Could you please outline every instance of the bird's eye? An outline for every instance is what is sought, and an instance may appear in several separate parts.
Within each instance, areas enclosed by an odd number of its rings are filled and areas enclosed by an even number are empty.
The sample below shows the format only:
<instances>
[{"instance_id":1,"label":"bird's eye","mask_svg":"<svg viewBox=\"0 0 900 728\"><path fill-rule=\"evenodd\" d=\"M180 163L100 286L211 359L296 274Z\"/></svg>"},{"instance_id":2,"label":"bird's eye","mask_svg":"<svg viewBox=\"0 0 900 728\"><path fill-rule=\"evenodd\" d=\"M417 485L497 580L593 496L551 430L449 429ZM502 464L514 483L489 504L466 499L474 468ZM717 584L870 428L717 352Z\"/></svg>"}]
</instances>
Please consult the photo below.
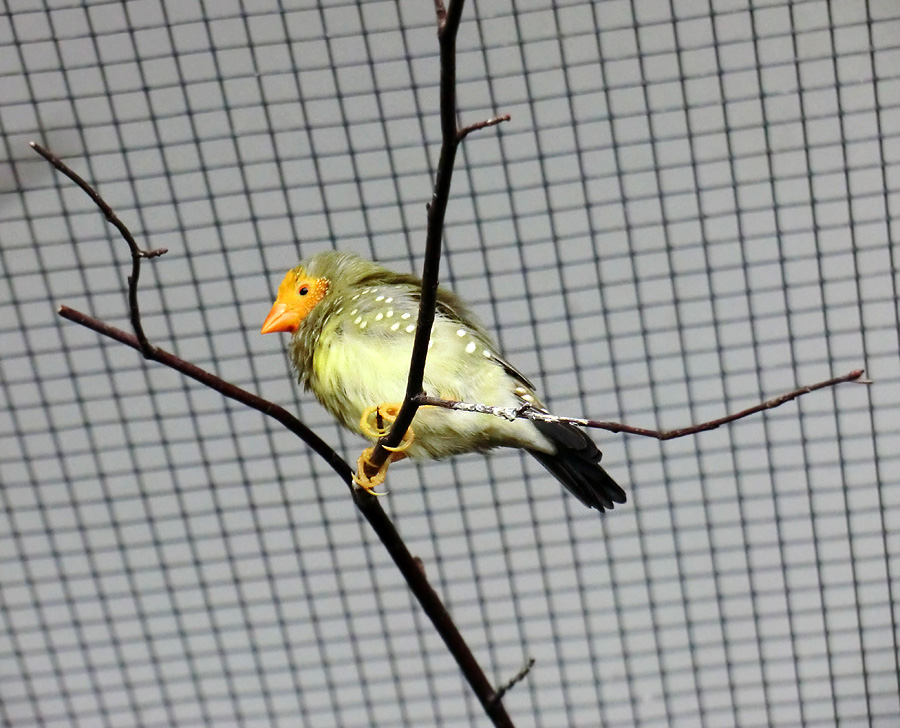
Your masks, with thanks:
<instances>
[{"instance_id":1,"label":"bird's eye","mask_svg":"<svg viewBox=\"0 0 900 728\"><path fill-rule=\"evenodd\" d=\"M304 296L308 294L309 290L309 286L307 285L302 285L299 289L298 291L299 295Z\"/></svg>"}]
</instances>

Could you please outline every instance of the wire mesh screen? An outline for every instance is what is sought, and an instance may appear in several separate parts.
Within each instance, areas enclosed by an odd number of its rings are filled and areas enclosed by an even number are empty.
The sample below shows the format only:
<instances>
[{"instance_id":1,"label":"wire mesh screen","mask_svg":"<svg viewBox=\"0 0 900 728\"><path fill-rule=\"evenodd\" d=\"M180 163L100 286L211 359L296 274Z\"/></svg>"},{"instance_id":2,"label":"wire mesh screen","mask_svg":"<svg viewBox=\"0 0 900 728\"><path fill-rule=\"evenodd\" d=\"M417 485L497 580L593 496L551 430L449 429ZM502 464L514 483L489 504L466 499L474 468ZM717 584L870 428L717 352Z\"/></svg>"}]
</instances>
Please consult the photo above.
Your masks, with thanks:
<instances>
[{"instance_id":1,"label":"wire mesh screen","mask_svg":"<svg viewBox=\"0 0 900 728\"><path fill-rule=\"evenodd\" d=\"M899 721L897 591L900 586L900 354L894 214L900 145L900 8L886 1L483 1L466 4L458 44L459 105L464 124L508 112L511 122L470 135L460 150L446 227L442 280L470 302L514 365L533 378L553 412L664 429L712 419L797 387L863 367L873 385L844 384L711 432L667 442L595 431L607 468L628 490L629 503L599 517L516 450L392 468L384 504L491 678L502 685L532 656L536 666L503 700L519 726L897 726ZM0 374L2 389L0 479L0 715L6 726L470 726L489 722L341 481L301 441L259 415L55 314L63 303L127 329L128 249L86 196L27 148L39 140L95 185L145 246L170 252L143 266L139 297L150 340L292 410L354 463L362 446L295 385L282 340L257 335L280 278L300 258L330 247L356 252L401 271L419 271L438 148L438 51L432 2L254 2L5 0L0 18L0 120L4 159L0 176Z\"/></svg>"}]
</instances>

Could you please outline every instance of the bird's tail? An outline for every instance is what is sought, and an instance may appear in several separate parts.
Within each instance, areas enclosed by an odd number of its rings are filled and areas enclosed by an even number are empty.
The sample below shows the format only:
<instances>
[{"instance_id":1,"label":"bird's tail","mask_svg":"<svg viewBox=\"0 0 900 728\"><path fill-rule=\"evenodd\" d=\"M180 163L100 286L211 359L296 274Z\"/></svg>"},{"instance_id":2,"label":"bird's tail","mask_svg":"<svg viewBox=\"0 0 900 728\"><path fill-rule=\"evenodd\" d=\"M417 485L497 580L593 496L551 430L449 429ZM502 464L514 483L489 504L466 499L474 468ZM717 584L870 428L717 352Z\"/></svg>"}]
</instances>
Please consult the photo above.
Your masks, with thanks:
<instances>
[{"instance_id":1,"label":"bird's tail","mask_svg":"<svg viewBox=\"0 0 900 728\"><path fill-rule=\"evenodd\" d=\"M613 508L615 503L626 503L626 495L623 489L616 483L600 465L602 454L593 441L584 431L572 425L561 423L534 421L534 425L556 448L556 452L552 454L531 450L532 455L571 492L584 504L601 512Z\"/></svg>"}]
</instances>

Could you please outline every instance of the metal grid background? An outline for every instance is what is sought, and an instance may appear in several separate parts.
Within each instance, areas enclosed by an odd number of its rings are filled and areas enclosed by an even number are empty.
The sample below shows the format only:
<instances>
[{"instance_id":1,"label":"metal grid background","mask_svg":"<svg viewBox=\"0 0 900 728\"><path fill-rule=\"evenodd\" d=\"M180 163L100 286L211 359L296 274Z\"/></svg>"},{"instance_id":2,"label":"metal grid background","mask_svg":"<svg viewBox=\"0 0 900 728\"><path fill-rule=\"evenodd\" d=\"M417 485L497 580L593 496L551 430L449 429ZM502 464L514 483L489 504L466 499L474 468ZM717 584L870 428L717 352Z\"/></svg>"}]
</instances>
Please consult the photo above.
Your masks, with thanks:
<instances>
[{"instance_id":1,"label":"metal grid background","mask_svg":"<svg viewBox=\"0 0 900 728\"><path fill-rule=\"evenodd\" d=\"M482 0L468 4L459 40L459 94L464 122L510 112L512 122L469 137L459 158L447 225L444 279L473 304L515 364L534 377L553 411L666 428L713 417L862 365L876 384L842 386L717 431L667 443L598 433L608 468L629 490L629 504L602 517L581 507L536 466L513 452L393 469L386 505L491 676L501 683L533 655L537 666L504 701L519 726L896 726L900 720L896 610L900 552L900 401L895 214L900 142L900 9L892 2ZM276 425L55 316L62 302L127 328L123 291L128 252L87 199L28 150L27 141L41 140L93 183L148 246L172 251L145 267L142 297L146 328L154 342L290 408L354 459L362 443L343 435L292 383L283 342L257 333L281 274L301 256L330 246L360 252L401 270L419 268L439 132L435 27L431 2L128 1L4 0L0 14L0 302L0 435L0 715L5 726L467 726L487 723L442 645L333 474Z\"/></svg>"}]
</instances>

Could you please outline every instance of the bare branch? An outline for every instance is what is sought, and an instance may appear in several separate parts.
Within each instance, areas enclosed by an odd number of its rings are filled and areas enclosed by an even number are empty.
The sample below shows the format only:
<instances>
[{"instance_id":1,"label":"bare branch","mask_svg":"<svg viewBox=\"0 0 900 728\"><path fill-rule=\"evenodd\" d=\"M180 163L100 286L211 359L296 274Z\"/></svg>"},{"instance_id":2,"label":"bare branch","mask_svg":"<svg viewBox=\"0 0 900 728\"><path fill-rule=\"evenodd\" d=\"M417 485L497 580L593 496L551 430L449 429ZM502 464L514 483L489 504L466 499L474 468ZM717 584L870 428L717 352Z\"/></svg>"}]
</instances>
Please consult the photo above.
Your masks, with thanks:
<instances>
[{"instance_id":1,"label":"bare branch","mask_svg":"<svg viewBox=\"0 0 900 728\"><path fill-rule=\"evenodd\" d=\"M494 702L499 702L510 689L523 680L529 673L536 661L534 657L529 657L518 673L511 678L503 685L499 688L494 698Z\"/></svg>"},{"instance_id":2,"label":"bare branch","mask_svg":"<svg viewBox=\"0 0 900 728\"><path fill-rule=\"evenodd\" d=\"M118 217L106 201L79 175L75 172L58 157L35 142L31 142L30 146L58 170L73 181L84 191L103 213L106 218L119 232L128 245L132 256L132 271L128 279L128 298L131 323L140 344L140 350L146 358L152 358L153 349L142 327L137 296L137 288L140 272L140 260L155 258L168 252L166 248L147 250L141 249L128 228Z\"/></svg>"},{"instance_id":3,"label":"bare branch","mask_svg":"<svg viewBox=\"0 0 900 728\"><path fill-rule=\"evenodd\" d=\"M852 381L868 384L873 382L861 379L864 370L853 370L847 374L797 389L741 411L710 421L673 430L660 431L635 427L615 422L552 415L527 403L517 407L498 407L476 403L469 403L432 397L423 394L415 397L419 406L435 406L458 411L486 414L503 418L509 420L524 419L571 424L576 426L601 429L616 433L620 432L649 437L664 441L715 429L721 426L757 413L774 408L814 391Z\"/></svg>"},{"instance_id":4,"label":"bare branch","mask_svg":"<svg viewBox=\"0 0 900 728\"><path fill-rule=\"evenodd\" d=\"M223 380L150 343L142 327L137 295L141 259L161 256L166 249L141 250L127 227L94 189L50 151L33 143L32 147L58 170L70 178L88 195L127 242L132 256L132 272L128 279L128 296L131 321L136 335L129 334L90 316L66 307L60 308L60 315L139 351L147 359L159 362L277 420L300 437L325 459L351 489L355 503L377 533L466 677L488 716L496 726L512 728L513 724L501 702L502 696L519 677L498 692L494 690L437 594L430 585L420 564L412 555L375 498L352 485L352 470L324 441L282 408ZM461 142L470 132L501 123L510 117L497 117L456 130L455 46L464 0L452 0L447 10L442 0L435 0L441 61L441 124L443 141L432 201L429 205L422 295L405 402L390 432L380 441L371 459L377 468L387 457L384 445L396 447L406 432L418 407L414 397L421 393L427 348L435 315L443 225L456 151Z\"/></svg>"},{"instance_id":5,"label":"bare branch","mask_svg":"<svg viewBox=\"0 0 900 728\"><path fill-rule=\"evenodd\" d=\"M442 29L446 19L447 13L443 0L434 0L435 9L438 25L439 33L441 29Z\"/></svg>"},{"instance_id":6,"label":"bare branch","mask_svg":"<svg viewBox=\"0 0 900 728\"><path fill-rule=\"evenodd\" d=\"M243 389L159 347L151 347L151 353L145 357L177 371L224 395L276 420L303 440L332 467L341 478L349 484L353 473L351 467L326 443L310 429L282 407ZM134 349L143 354L144 350L136 336L128 333L86 314L62 305L58 310L60 316Z\"/></svg>"},{"instance_id":7,"label":"bare branch","mask_svg":"<svg viewBox=\"0 0 900 728\"><path fill-rule=\"evenodd\" d=\"M505 115L497 116L469 125L458 130L457 135L458 142L464 140L471 132L476 131L510 121L511 117L508 113Z\"/></svg>"}]
</instances>

